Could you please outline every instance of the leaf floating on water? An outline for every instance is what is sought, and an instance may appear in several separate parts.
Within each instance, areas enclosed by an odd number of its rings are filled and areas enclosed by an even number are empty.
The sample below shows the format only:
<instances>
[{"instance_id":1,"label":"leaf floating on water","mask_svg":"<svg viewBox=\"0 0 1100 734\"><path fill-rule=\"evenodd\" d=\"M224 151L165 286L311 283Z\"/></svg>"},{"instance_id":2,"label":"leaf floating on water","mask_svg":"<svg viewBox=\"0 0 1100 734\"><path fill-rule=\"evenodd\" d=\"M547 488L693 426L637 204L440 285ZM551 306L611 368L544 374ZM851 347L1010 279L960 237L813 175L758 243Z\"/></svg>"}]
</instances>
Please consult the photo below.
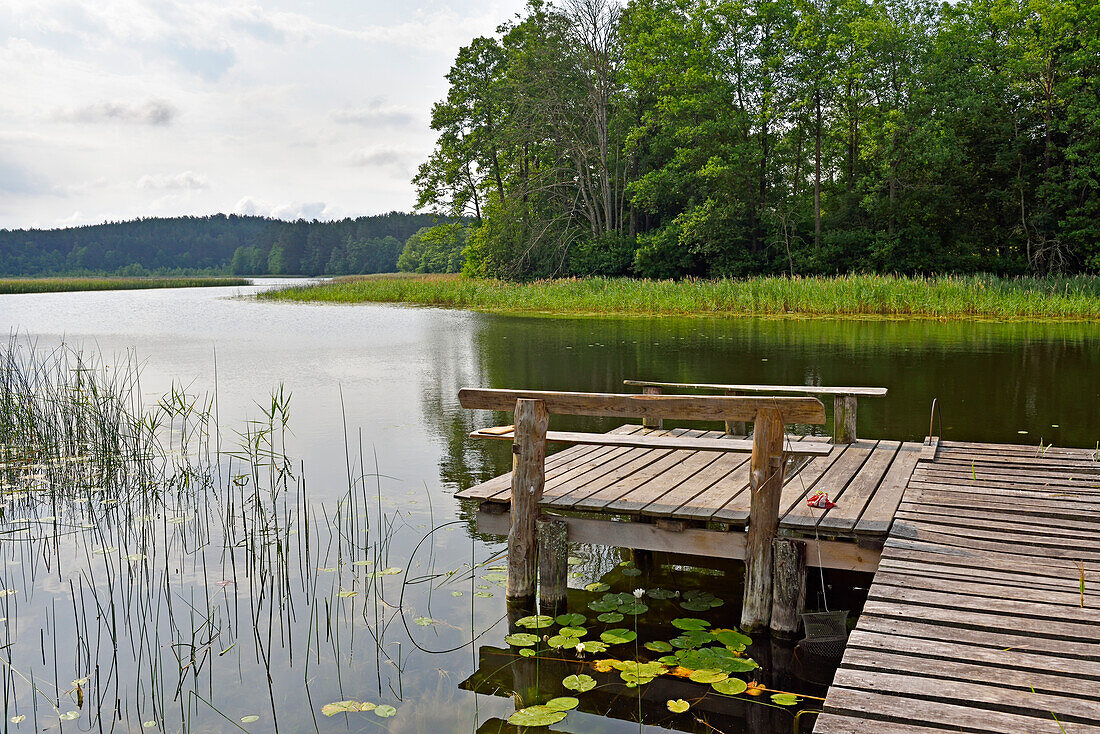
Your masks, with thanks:
<instances>
[{"instance_id":1,"label":"leaf floating on water","mask_svg":"<svg viewBox=\"0 0 1100 734\"><path fill-rule=\"evenodd\" d=\"M576 697L557 697L546 702L546 707L556 711L568 711L577 708L580 702Z\"/></svg>"},{"instance_id":2,"label":"leaf floating on water","mask_svg":"<svg viewBox=\"0 0 1100 734\"><path fill-rule=\"evenodd\" d=\"M730 648L740 651L752 644L751 638L735 630L715 630L714 635L720 643Z\"/></svg>"},{"instance_id":3,"label":"leaf floating on water","mask_svg":"<svg viewBox=\"0 0 1100 734\"><path fill-rule=\"evenodd\" d=\"M514 726L548 726L562 721L566 716L566 712L555 710L543 705L524 708L512 714L507 721Z\"/></svg>"},{"instance_id":4,"label":"leaf floating on water","mask_svg":"<svg viewBox=\"0 0 1100 734\"><path fill-rule=\"evenodd\" d=\"M587 633L587 629L583 627L562 627L557 634L564 636L578 638L585 636Z\"/></svg>"},{"instance_id":5,"label":"leaf floating on water","mask_svg":"<svg viewBox=\"0 0 1100 734\"><path fill-rule=\"evenodd\" d=\"M17 715L11 717L10 720L11 722L16 724L20 723L26 719L26 715Z\"/></svg>"},{"instance_id":6,"label":"leaf floating on water","mask_svg":"<svg viewBox=\"0 0 1100 734\"><path fill-rule=\"evenodd\" d=\"M361 702L353 700L346 700L329 703L322 706L321 712L325 717L330 717L338 713L361 712L375 710L377 706L373 703L367 702Z\"/></svg>"},{"instance_id":7,"label":"leaf floating on water","mask_svg":"<svg viewBox=\"0 0 1100 734\"><path fill-rule=\"evenodd\" d=\"M241 723L252 723L258 721L260 717L257 715L247 715L240 718Z\"/></svg>"},{"instance_id":8,"label":"leaf floating on water","mask_svg":"<svg viewBox=\"0 0 1100 734\"><path fill-rule=\"evenodd\" d=\"M739 678L727 678L727 679L715 682L710 685L716 692L727 695L737 695L746 691L748 687L745 681Z\"/></svg>"},{"instance_id":9,"label":"leaf floating on water","mask_svg":"<svg viewBox=\"0 0 1100 734\"><path fill-rule=\"evenodd\" d=\"M601 582L594 582L586 585L584 588L586 591L595 592L603 592L607 591L611 588L608 584Z\"/></svg>"},{"instance_id":10,"label":"leaf floating on water","mask_svg":"<svg viewBox=\"0 0 1100 734\"><path fill-rule=\"evenodd\" d=\"M574 649L582 644L576 637L560 635L551 636L547 641L547 645L554 649L559 649L563 648Z\"/></svg>"},{"instance_id":11,"label":"leaf floating on water","mask_svg":"<svg viewBox=\"0 0 1100 734\"><path fill-rule=\"evenodd\" d=\"M641 575L642 571L636 568L624 568L622 572L624 576L631 577L636 577Z\"/></svg>"},{"instance_id":12,"label":"leaf floating on water","mask_svg":"<svg viewBox=\"0 0 1100 734\"><path fill-rule=\"evenodd\" d=\"M617 609L618 613L633 615L638 615L646 613L649 607L635 600L626 604L620 605Z\"/></svg>"},{"instance_id":13,"label":"leaf floating on water","mask_svg":"<svg viewBox=\"0 0 1100 734\"><path fill-rule=\"evenodd\" d=\"M535 629L539 629L549 627L554 624L554 618L546 615L532 615L521 618L515 622L519 626Z\"/></svg>"},{"instance_id":14,"label":"leaf floating on water","mask_svg":"<svg viewBox=\"0 0 1100 734\"><path fill-rule=\"evenodd\" d=\"M649 650L655 652L670 652L674 649L669 643L661 641L652 641L644 643L644 647Z\"/></svg>"},{"instance_id":15,"label":"leaf floating on water","mask_svg":"<svg viewBox=\"0 0 1100 734\"><path fill-rule=\"evenodd\" d=\"M558 624L567 627L574 627L582 625L587 621L585 616L578 613L570 613L559 615L554 619Z\"/></svg>"},{"instance_id":16,"label":"leaf floating on water","mask_svg":"<svg viewBox=\"0 0 1100 734\"><path fill-rule=\"evenodd\" d=\"M566 689L581 692L586 692L593 689L596 685L596 681L590 676L583 674L578 675L570 675L563 679L562 684ZM608 665L608 671L612 666Z\"/></svg>"},{"instance_id":17,"label":"leaf floating on water","mask_svg":"<svg viewBox=\"0 0 1100 734\"><path fill-rule=\"evenodd\" d=\"M391 705L380 705L375 708L374 712L377 716L385 718L392 717L397 713L397 709Z\"/></svg>"},{"instance_id":18,"label":"leaf floating on water","mask_svg":"<svg viewBox=\"0 0 1100 734\"><path fill-rule=\"evenodd\" d=\"M675 713L684 713L690 708L690 704L686 701L682 699L675 700L668 700L666 704L669 711Z\"/></svg>"},{"instance_id":19,"label":"leaf floating on water","mask_svg":"<svg viewBox=\"0 0 1100 734\"><path fill-rule=\"evenodd\" d=\"M691 681L699 683L710 684L725 680L729 677L727 673L721 671L701 669L695 670L689 675Z\"/></svg>"},{"instance_id":20,"label":"leaf floating on water","mask_svg":"<svg viewBox=\"0 0 1100 734\"><path fill-rule=\"evenodd\" d=\"M370 566L375 563L371 560L359 560L352 562L351 566L359 566L361 567Z\"/></svg>"},{"instance_id":21,"label":"leaf floating on water","mask_svg":"<svg viewBox=\"0 0 1100 734\"><path fill-rule=\"evenodd\" d=\"M620 644L629 642L634 640L638 637L635 632L624 628L618 628L602 632L600 636L602 641L608 644Z\"/></svg>"},{"instance_id":22,"label":"leaf floating on water","mask_svg":"<svg viewBox=\"0 0 1100 734\"><path fill-rule=\"evenodd\" d=\"M80 715L78 711L70 711L63 714L60 714L59 718L61 721L65 721L74 720L78 719ZM155 722L152 724L155 725Z\"/></svg>"},{"instance_id":23,"label":"leaf floating on water","mask_svg":"<svg viewBox=\"0 0 1100 734\"><path fill-rule=\"evenodd\" d=\"M594 667L597 672L608 672L613 669L615 665L620 661L613 659L603 659L594 661Z\"/></svg>"},{"instance_id":24,"label":"leaf floating on water","mask_svg":"<svg viewBox=\"0 0 1100 734\"><path fill-rule=\"evenodd\" d=\"M533 657L536 655L535 651L529 648L524 648L519 651L520 655L524 657Z\"/></svg>"},{"instance_id":25,"label":"leaf floating on water","mask_svg":"<svg viewBox=\"0 0 1100 734\"><path fill-rule=\"evenodd\" d=\"M597 619L602 622L607 623L616 623L620 622L624 619L624 615L618 612L606 612L598 615Z\"/></svg>"},{"instance_id":26,"label":"leaf floating on water","mask_svg":"<svg viewBox=\"0 0 1100 734\"><path fill-rule=\"evenodd\" d=\"M588 608L597 612L612 612L618 609L619 603L617 600L609 599L603 599L590 602L589 601Z\"/></svg>"},{"instance_id":27,"label":"leaf floating on water","mask_svg":"<svg viewBox=\"0 0 1100 734\"><path fill-rule=\"evenodd\" d=\"M154 720L149 720L142 723L143 728L153 728L157 726L157 722ZM65 720L65 716L63 715L61 720ZM74 711L69 713L75 713Z\"/></svg>"},{"instance_id":28,"label":"leaf floating on water","mask_svg":"<svg viewBox=\"0 0 1100 734\"><path fill-rule=\"evenodd\" d=\"M454 597L460 597L464 596L462 591L457 591L457 590L451 592L451 596Z\"/></svg>"},{"instance_id":29,"label":"leaf floating on water","mask_svg":"<svg viewBox=\"0 0 1100 734\"><path fill-rule=\"evenodd\" d=\"M376 575L381 576L388 576L397 575L403 572L404 569L397 567L390 567L376 572Z\"/></svg>"},{"instance_id":30,"label":"leaf floating on water","mask_svg":"<svg viewBox=\"0 0 1100 734\"><path fill-rule=\"evenodd\" d=\"M330 573L338 571L338 568L334 567L317 567L317 571L321 572Z\"/></svg>"},{"instance_id":31,"label":"leaf floating on water","mask_svg":"<svg viewBox=\"0 0 1100 734\"><path fill-rule=\"evenodd\" d=\"M777 693L770 696L772 701L772 702L783 706L790 706L797 705L801 700L796 694L790 693Z\"/></svg>"},{"instance_id":32,"label":"leaf floating on water","mask_svg":"<svg viewBox=\"0 0 1100 734\"><path fill-rule=\"evenodd\" d=\"M603 653L608 649L608 645L601 641L589 640L582 643L581 642L580 649L587 653Z\"/></svg>"},{"instance_id":33,"label":"leaf floating on water","mask_svg":"<svg viewBox=\"0 0 1100 734\"><path fill-rule=\"evenodd\" d=\"M518 647L529 647L537 644L539 638L535 634L527 633L517 633L508 635L504 639L509 644Z\"/></svg>"},{"instance_id":34,"label":"leaf floating on water","mask_svg":"<svg viewBox=\"0 0 1100 734\"><path fill-rule=\"evenodd\" d=\"M438 621L426 616L422 616L414 619L414 623L420 626L426 627L434 624Z\"/></svg>"},{"instance_id":35,"label":"leaf floating on water","mask_svg":"<svg viewBox=\"0 0 1100 734\"><path fill-rule=\"evenodd\" d=\"M656 588L645 591L647 595L654 599L663 600L672 598L676 596L676 592L660 588Z\"/></svg>"},{"instance_id":36,"label":"leaf floating on water","mask_svg":"<svg viewBox=\"0 0 1100 734\"><path fill-rule=\"evenodd\" d=\"M104 555L118 552L119 548L117 547L98 547L93 550L93 555Z\"/></svg>"},{"instance_id":37,"label":"leaf floating on water","mask_svg":"<svg viewBox=\"0 0 1100 734\"><path fill-rule=\"evenodd\" d=\"M706 628L711 626L710 623L705 620L694 618L678 618L672 620L671 624L675 627L682 630L703 630Z\"/></svg>"},{"instance_id":38,"label":"leaf floating on water","mask_svg":"<svg viewBox=\"0 0 1100 734\"><path fill-rule=\"evenodd\" d=\"M486 591L476 591L473 595L479 598L490 598L494 595L490 592Z\"/></svg>"},{"instance_id":39,"label":"leaf floating on water","mask_svg":"<svg viewBox=\"0 0 1100 734\"><path fill-rule=\"evenodd\" d=\"M124 560L134 562L141 561L146 559L146 555L139 553L135 553L124 556Z\"/></svg>"},{"instance_id":40,"label":"leaf floating on water","mask_svg":"<svg viewBox=\"0 0 1100 734\"><path fill-rule=\"evenodd\" d=\"M494 583L502 583L507 581L507 573L494 572L485 575L481 578Z\"/></svg>"}]
</instances>

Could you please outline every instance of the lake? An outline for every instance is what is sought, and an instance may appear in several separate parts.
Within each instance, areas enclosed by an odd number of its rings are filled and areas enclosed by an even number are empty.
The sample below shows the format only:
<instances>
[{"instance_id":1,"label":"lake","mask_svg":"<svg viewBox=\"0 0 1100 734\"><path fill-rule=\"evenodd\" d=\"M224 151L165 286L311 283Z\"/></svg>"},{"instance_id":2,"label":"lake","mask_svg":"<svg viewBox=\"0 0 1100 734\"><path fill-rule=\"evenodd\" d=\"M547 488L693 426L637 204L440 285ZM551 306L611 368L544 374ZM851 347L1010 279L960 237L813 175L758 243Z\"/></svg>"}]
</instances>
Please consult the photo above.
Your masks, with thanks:
<instances>
[{"instance_id":1,"label":"lake","mask_svg":"<svg viewBox=\"0 0 1100 734\"><path fill-rule=\"evenodd\" d=\"M472 508L451 498L453 492L511 468L507 444L477 445L466 434L507 417L461 410L456 394L463 385L623 392L622 380L886 386L890 396L860 401L860 436L918 440L928 433L932 399L938 400L937 432L950 439L1094 447L1100 434L1100 327L1096 324L518 317L392 306L302 305L253 301L246 296L277 282L251 287L0 296L0 317L22 347L47 352L62 344L102 358L105 371L140 366L140 403L149 410L174 389L210 406L212 460L209 485L175 483L160 496L139 492L123 502L88 489L56 495L19 484L51 470L8 463L0 529L0 604L5 720L10 730L153 731L516 731L502 722L521 706L571 694L560 682L585 666L571 652L525 659L508 642L500 538L481 536L472 529ZM790 732L795 711L742 697L724 700L703 683L673 682L697 691L690 713L673 714L660 696L638 694L661 680L632 689L604 686L575 695L581 702L553 730L573 732L624 732L652 726L700 731ZM605 594L582 587L606 582L612 592L692 591L729 602L701 615L718 627L735 626L739 569L717 565L702 568L607 549L574 547L571 610L586 615L592 637L603 628L587 605ZM676 601L658 593L644 595L651 610L617 623L643 640L668 640ZM822 696L828 670L793 667L785 691ZM859 608L859 580L830 579L830 601ZM791 648L757 642L746 653L778 667ZM272 417L272 393L281 387L288 397L285 435ZM348 700L374 705L373 710L324 716L323 705ZM636 659L636 642L613 643L606 657ZM615 421L573 419L554 425L610 430Z\"/></svg>"}]
</instances>

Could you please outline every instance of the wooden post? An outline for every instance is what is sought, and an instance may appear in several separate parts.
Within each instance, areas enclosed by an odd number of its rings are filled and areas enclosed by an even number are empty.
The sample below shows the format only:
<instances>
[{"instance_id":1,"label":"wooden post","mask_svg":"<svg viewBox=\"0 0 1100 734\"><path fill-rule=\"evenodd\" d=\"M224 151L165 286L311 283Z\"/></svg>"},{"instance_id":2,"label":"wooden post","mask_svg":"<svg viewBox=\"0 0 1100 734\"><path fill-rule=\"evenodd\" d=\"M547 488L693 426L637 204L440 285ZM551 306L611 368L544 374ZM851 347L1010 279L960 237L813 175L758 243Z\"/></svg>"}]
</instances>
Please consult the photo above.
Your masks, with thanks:
<instances>
[{"instance_id":1,"label":"wooden post","mask_svg":"<svg viewBox=\"0 0 1100 734\"><path fill-rule=\"evenodd\" d=\"M545 479L546 436L549 414L542 400L521 399L516 401L513 452L514 457L511 496L511 521L508 539L508 567L507 598L512 599L534 597L537 579L537 520Z\"/></svg>"},{"instance_id":2,"label":"wooden post","mask_svg":"<svg viewBox=\"0 0 1100 734\"><path fill-rule=\"evenodd\" d=\"M659 417L652 417L644 416L642 422L643 427L655 429L661 429L663 426L663 419ZM643 387L643 394L648 395L660 395L664 393L662 387L649 386Z\"/></svg>"},{"instance_id":3,"label":"wooden post","mask_svg":"<svg viewBox=\"0 0 1100 734\"><path fill-rule=\"evenodd\" d=\"M834 399L834 443L854 443L857 438L857 396L836 395Z\"/></svg>"},{"instance_id":4,"label":"wooden post","mask_svg":"<svg viewBox=\"0 0 1100 734\"><path fill-rule=\"evenodd\" d=\"M792 638L797 636L801 620L800 616L805 607L806 593L806 547L804 542L785 538L777 538L773 541L774 563L774 575L770 629L777 636Z\"/></svg>"},{"instance_id":5,"label":"wooden post","mask_svg":"<svg viewBox=\"0 0 1100 734\"><path fill-rule=\"evenodd\" d=\"M773 567L773 541L777 533L779 518L779 504L783 481L783 451L784 429L783 419L778 408L764 407L757 412L753 435L753 448L750 460L750 510L746 543L744 597L742 607L741 626L748 631L756 631L768 626L771 619Z\"/></svg>"},{"instance_id":6,"label":"wooden post","mask_svg":"<svg viewBox=\"0 0 1100 734\"><path fill-rule=\"evenodd\" d=\"M743 436L747 436L747 424L743 421L727 421L725 423L725 433L729 435ZM729 396L736 396L740 394L737 390L727 390L723 392Z\"/></svg>"},{"instance_id":7,"label":"wooden post","mask_svg":"<svg viewBox=\"0 0 1100 734\"><path fill-rule=\"evenodd\" d=\"M555 615L559 607L564 608L567 599L568 583L568 557L567 524L563 519L543 516L538 519L539 577L539 590L541 613Z\"/></svg>"}]
</instances>

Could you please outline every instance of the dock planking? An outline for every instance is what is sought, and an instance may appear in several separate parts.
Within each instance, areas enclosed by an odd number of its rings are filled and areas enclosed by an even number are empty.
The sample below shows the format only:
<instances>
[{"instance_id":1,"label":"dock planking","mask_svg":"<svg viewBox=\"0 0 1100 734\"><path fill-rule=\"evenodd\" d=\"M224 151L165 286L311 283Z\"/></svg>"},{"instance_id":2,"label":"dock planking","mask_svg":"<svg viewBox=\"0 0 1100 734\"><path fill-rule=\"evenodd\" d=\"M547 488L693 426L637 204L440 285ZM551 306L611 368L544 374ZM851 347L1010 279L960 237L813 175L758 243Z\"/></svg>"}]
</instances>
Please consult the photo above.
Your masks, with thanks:
<instances>
[{"instance_id":1,"label":"dock planking","mask_svg":"<svg viewBox=\"0 0 1100 734\"><path fill-rule=\"evenodd\" d=\"M854 731L909 731L1100 732L1100 572L1100 551L1100 463L1091 451L941 442L932 461L922 462L913 473L895 517L864 607L814 730L818 734Z\"/></svg>"}]
</instances>

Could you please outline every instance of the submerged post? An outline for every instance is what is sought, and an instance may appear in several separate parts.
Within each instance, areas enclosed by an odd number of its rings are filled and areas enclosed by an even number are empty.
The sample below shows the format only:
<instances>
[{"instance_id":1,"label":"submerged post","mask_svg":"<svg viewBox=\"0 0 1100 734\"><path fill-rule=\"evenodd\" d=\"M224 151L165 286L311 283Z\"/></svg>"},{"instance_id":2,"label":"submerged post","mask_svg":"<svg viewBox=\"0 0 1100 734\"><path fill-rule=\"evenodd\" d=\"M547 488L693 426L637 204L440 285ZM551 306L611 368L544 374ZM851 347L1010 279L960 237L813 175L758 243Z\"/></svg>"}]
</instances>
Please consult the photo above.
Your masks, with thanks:
<instances>
[{"instance_id":1,"label":"submerged post","mask_svg":"<svg viewBox=\"0 0 1100 734\"><path fill-rule=\"evenodd\" d=\"M663 428L663 419L659 417L655 417L643 416L642 422L643 427L657 429ZM643 386L643 394L648 395L659 395L663 394L663 388L655 386Z\"/></svg>"},{"instance_id":2,"label":"submerged post","mask_svg":"<svg viewBox=\"0 0 1100 734\"><path fill-rule=\"evenodd\" d=\"M752 452L750 460L750 510L746 543L744 594L742 609L741 625L744 629L755 631L768 626L771 619L773 571L773 541L777 534L779 515L779 504L783 481L783 450L784 430L783 419L778 408L764 407L758 410L755 421Z\"/></svg>"},{"instance_id":3,"label":"submerged post","mask_svg":"<svg viewBox=\"0 0 1100 734\"><path fill-rule=\"evenodd\" d=\"M544 517L538 518L539 590L541 613L554 615L559 608L564 608L567 599L568 583L568 557L567 524L562 518Z\"/></svg>"},{"instance_id":4,"label":"submerged post","mask_svg":"<svg viewBox=\"0 0 1100 734\"><path fill-rule=\"evenodd\" d=\"M550 415L543 400L517 399L514 416L513 469L511 493L511 520L508 538L508 568L507 597L512 600L534 596L537 580L537 520L545 479L546 434Z\"/></svg>"},{"instance_id":5,"label":"submerged post","mask_svg":"<svg viewBox=\"0 0 1100 734\"><path fill-rule=\"evenodd\" d=\"M747 425L745 421L730 421L728 419L725 423L725 433L729 435L743 436L747 436ZM735 390L725 390L724 393L729 396L737 396L742 394Z\"/></svg>"},{"instance_id":6,"label":"submerged post","mask_svg":"<svg viewBox=\"0 0 1100 734\"><path fill-rule=\"evenodd\" d=\"M852 443L856 441L857 437L856 427L857 423L857 397L850 395L836 395L834 399L834 443Z\"/></svg>"},{"instance_id":7,"label":"submerged post","mask_svg":"<svg viewBox=\"0 0 1100 734\"><path fill-rule=\"evenodd\" d=\"M806 598L806 546L804 542L786 538L776 538L773 542L774 566L774 574L770 628L775 635L788 638L797 636Z\"/></svg>"}]
</instances>

